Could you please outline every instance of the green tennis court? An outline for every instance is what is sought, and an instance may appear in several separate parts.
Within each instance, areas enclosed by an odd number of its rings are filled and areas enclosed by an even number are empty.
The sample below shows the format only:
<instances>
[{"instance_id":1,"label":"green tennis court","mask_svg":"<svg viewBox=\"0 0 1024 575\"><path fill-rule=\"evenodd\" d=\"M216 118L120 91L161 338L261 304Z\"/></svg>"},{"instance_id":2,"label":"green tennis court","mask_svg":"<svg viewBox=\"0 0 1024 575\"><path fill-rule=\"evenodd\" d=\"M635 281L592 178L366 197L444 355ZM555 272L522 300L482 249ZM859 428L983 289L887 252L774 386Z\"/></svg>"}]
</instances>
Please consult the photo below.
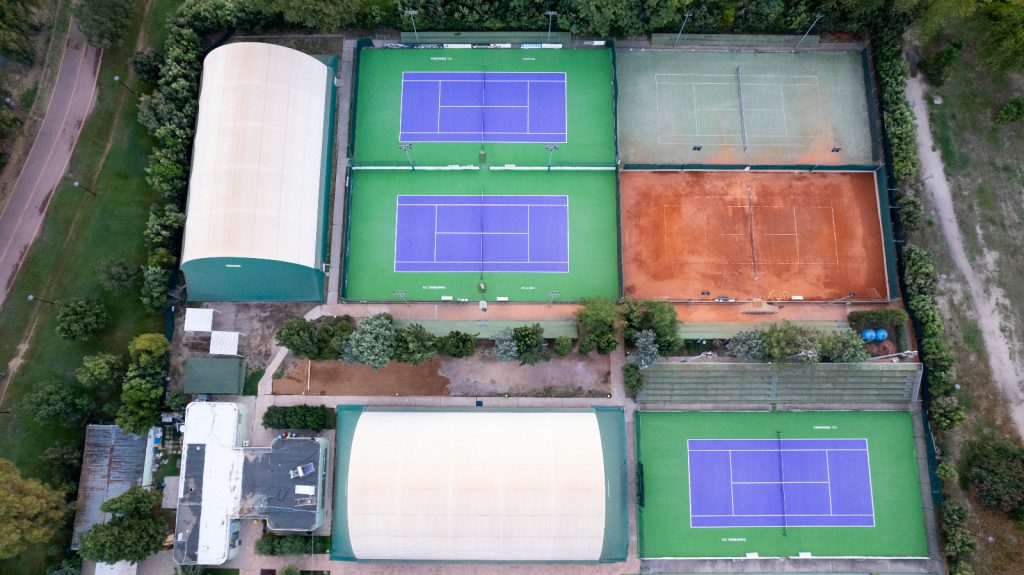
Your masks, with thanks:
<instances>
[{"instance_id":1,"label":"green tennis court","mask_svg":"<svg viewBox=\"0 0 1024 575\"><path fill-rule=\"evenodd\" d=\"M640 558L794 557L806 554L817 557L924 557L928 556L911 414L902 412L637 412L636 431L638 469L642 469L644 506L639 508Z\"/></svg>"},{"instance_id":2,"label":"green tennis court","mask_svg":"<svg viewBox=\"0 0 1024 575\"><path fill-rule=\"evenodd\" d=\"M476 165L557 166L614 166L615 159L612 90L612 55L610 49L486 49L364 49L360 53L353 162L355 166L408 165L410 161L422 166ZM557 144L557 149L549 150L545 144ZM410 146L408 150L398 148L399 143Z\"/></svg>"},{"instance_id":3,"label":"green tennis court","mask_svg":"<svg viewBox=\"0 0 1024 575\"><path fill-rule=\"evenodd\" d=\"M346 301L552 301L573 301L592 296L618 296L615 172L609 171L487 171L359 170L353 172L344 294Z\"/></svg>"},{"instance_id":4,"label":"green tennis court","mask_svg":"<svg viewBox=\"0 0 1024 575\"><path fill-rule=\"evenodd\" d=\"M763 53L750 51L718 51L714 52L628 49L617 52L617 65L620 154L626 164L655 165L701 164L706 165L872 165L872 145L863 61L858 52Z\"/></svg>"}]
</instances>

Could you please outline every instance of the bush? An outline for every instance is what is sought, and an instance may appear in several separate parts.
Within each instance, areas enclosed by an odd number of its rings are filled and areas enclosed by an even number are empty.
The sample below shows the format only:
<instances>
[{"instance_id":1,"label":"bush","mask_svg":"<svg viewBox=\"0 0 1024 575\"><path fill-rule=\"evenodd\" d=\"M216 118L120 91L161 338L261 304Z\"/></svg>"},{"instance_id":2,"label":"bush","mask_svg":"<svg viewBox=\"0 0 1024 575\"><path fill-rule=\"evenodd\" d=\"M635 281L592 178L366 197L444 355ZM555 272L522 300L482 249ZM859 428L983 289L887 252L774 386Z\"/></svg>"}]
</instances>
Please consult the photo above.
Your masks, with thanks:
<instances>
[{"instance_id":1,"label":"bush","mask_svg":"<svg viewBox=\"0 0 1024 575\"><path fill-rule=\"evenodd\" d=\"M930 406L930 418L939 430L950 430L959 427L966 419L966 414L965 410L959 403L958 399L954 394L949 396L937 397L932 400Z\"/></svg>"},{"instance_id":2,"label":"bush","mask_svg":"<svg viewBox=\"0 0 1024 575\"><path fill-rule=\"evenodd\" d=\"M91 356L85 356L82 360L82 364L75 372L77 381L87 388L102 393L109 393L117 390L124 378L126 369L122 358L112 354L102 352Z\"/></svg>"},{"instance_id":3,"label":"bush","mask_svg":"<svg viewBox=\"0 0 1024 575\"><path fill-rule=\"evenodd\" d=\"M79 477L82 453L78 446L70 443L59 443L46 448L39 457L39 461L43 464L47 472L45 481L53 485L59 485L66 483L76 484Z\"/></svg>"},{"instance_id":4,"label":"bush","mask_svg":"<svg viewBox=\"0 0 1024 575\"><path fill-rule=\"evenodd\" d=\"M793 363L813 363L819 361L818 347L821 336L821 332L793 324L788 321L771 323L765 331L765 357L772 362Z\"/></svg>"},{"instance_id":5,"label":"bush","mask_svg":"<svg viewBox=\"0 0 1024 575\"><path fill-rule=\"evenodd\" d=\"M963 48L963 43L959 41L955 41L945 45L932 56L921 60L918 67L930 83L934 86L942 86L952 73L952 64L957 60L961 53Z\"/></svg>"},{"instance_id":6,"label":"bush","mask_svg":"<svg viewBox=\"0 0 1024 575\"><path fill-rule=\"evenodd\" d=\"M653 330L657 335L657 344L661 355L668 355L675 351L681 344L677 334L677 321L675 309L670 303L659 301L646 301L626 300L622 306L622 315L624 322L624 336L627 343L634 345L636 336L643 330Z\"/></svg>"},{"instance_id":7,"label":"bush","mask_svg":"<svg viewBox=\"0 0 1024 575\"><path fill-rule=\"evenodd\" d=\"M534 365L539 362L549 360L550 356L544 346L543 329L540 324L536 323L528 326L523 326L517 327L512 330L512 335L516 350L516 355L520 361L520 365Z\"/></svg>"},{"instance_id":8,"label":"bush","mask_svg":"<svg viewBox=\"0 0 1024 575\"><path fill-rule=\"evenodd\" d=\"M826 335L820 340L820 359L825 362L840 363L854 363L866 361L871 357L859 335L852 330L842 329Z\"/></svg>"},{"instance_id":9,"label":"bush","mask_svg":"<svg viewBox=\"0 0 1024 575\"><path fill-rule=\"evenodd\" d=\"M913 311L918 321L921 325L921 337L926 338L937 338L943 333L944 328L937 301L934 295L926 294L912 295L906 305Z\"/></svg>"},{"instance_id":10,"label":"bush","mask_svg":"<svg viewBox=\"0 0 1024 575\"><path fill-rule=\"evenodd\" d=\"M851 329L858 333L864 329L881 327L892 328L904 325L907 319L907 315L904 310L896 308L881 309L862 311L855 311L848 314L847 320L850 325Z\"/></svg>"},{"instance_id":11,"label":"bush","mask_svg":"<svg viewBox=\"0 0 1024 575\"><path fill-rule=\"evenodd\" d=\"M629 396L635 398L637 394L641 391L644 385L644 380L637 365L630 363L626 363L622 369L624 384L625 389Z\"/></svg>"},{"instance_id":12,"label":"bush","mask_svg":"<svg viewBox=\"0 0 1024 575\"><path fill-rule=\"evenodd\" d=\"M513 336L513 330L510 328L506 328L494 336L494 345L489 352L490 356L500 361L512 361L518 359L517 346Z\"/></svg>"},{"instance_id":13,"label":"bush","mask_svg":"<svg viewBox=\"0 0 1024 575\"><path fill-rule=\"evenodd\" d=\"M948 461L939 462L935 472L937 477L945 482L956 483L959 481L959 476L955 466Z\"/></svg>"},{"instance_id":14,"label":"bush","mask_svg":"<svg viewBox=\"0 0 1024 575\"><path fill-rule=\"evenodd\" d=\"M921 349L923 356L923 362L926 368L932 373L951 370L953 369L954 357L943 340L933 337L922 339Z\"/></svg>"},{"instance_id":15,"label":"bush","mask_svg":"<svg viewBox=\"0 0 1024 575\"><path fill-rule=\"evenodd\" d=\"M648 368L656 362L659 357L659 350L656 340L657 336L654 331L648 329L640 332L636 335L634 352L627 356L627 361L641 370Z\"/></svg>"},{"instance_id":16,"label":"bush","mask_svg":"<svg viewBox=\"0 0 1024 575\"><path fill-rule=\"evenodd\" d=\"M975 445L968 463L969 467L967 475L969 482L982 504L1007 514L1016 520L1024 519L1024 448L1005 440L992 443Z\"/></svg>"},{"instance_id":17,"label":"bush","mask_svg":"<svg viewBox=\"0 0 1024 575\"><path fill-rule=\"evenodd\" d=\"M97 265L95 269L98 280L103 288L114 292L121 293L131 291L138 283L140 276L140 272L139 267L125 260L102 259Z\"/></svg>"},{"instance_id":18,"label":"bush","mask_svg":"<svg viewBox=\"0 0 1024 575\"><path fill-rule=\"evenodd\" d=\"M945 542L946 556L953 561L958 562L970 560L976 550L976 541L965 525L969 515L968 509L958 501L951 498L946 498L941 505L941 531Z\"/></svg>"},{"instance_id":19,"label":"bush","mask_svg":"<svg viewBox=\"0 0 1024 575\"><path fill-rule=\"evenodd\" d=\"M362 321L349 338L352 353L359 362L368 365L376 371L386 366L394 356L395 334L392 317L387 314L378 314Z\"/></svg>"},{"instance_id":20,"label":"bush","mask_svg":"<svg viewBox=\"0 0 1024 575\"><path fill-rule=\"evenodd\" d=\"M152 204L144 233L147 244L152 248L161 247L170 249L174 246L179 233L184 226L186 217L174 203Z\"/></svg>"},{"instance_id":21,"label":"bush","mask_svg":"<svg viewBox=\"0 0 1024 575\"><path fill-rule=\"evenodd\" d=\"M906 244L903 252L904 264L904 276L907 289L910 295L929 294L935 294L937 283L937 276L931 256L927 251L913 244Z\"/></svg>"},{"instance_id":22,"label":"bush","mask_svg":"<svg viewBox=\"0 0 1024 575\"><path fill-rule=\"evenodd\" d=\"M279 575L300 575L301 573L299 569L296 565L289 564L285 566L280 570Z\"/></svg>"},{"instance_id":23,"label":"bush","mask_svg":"<svg viewBox=\"0 0 1024 575\"><path fill-rule=\"evenodd\" d=\"M401 329L395 331L394 358L401 362L416 365L433 359L438 355L437 348L437 338L429 332L420 324L411 324Z\"/></svg>"},{"instance_id":24,"label":"bush","mask_svg":"<svg viewBox=\"0 0 1024 575\"><path fill-rule=\"evenodd\" d=\"M1024 118L1024 97L1018 97L1002 104L997 110L995 116L995 121L999 123L1008 123L1018 121Z\"/></svg>"},{"instance_id":25,"label":"bush","mask_svg":"<svg viewBox=\"0 0 1024 575\"><path fill-rule=\"evenodd\" d=\"M146 333L135 337L128 345L128 351L130 360L132 364L140 366L145 366L153 364L163 364L166 355L170 348L170 344L162 333Z\"/></svg>"},{"instance_id":26,"label":"bush","mask_svg":"<svg viewBox=\"0 0 1024 575\"><path fill-rule=\"evenodd\" d=\"M287 321L276 334L277 344L286 347L298 356L313 359L336 359L340 356L343 345L352 333L351 318L347 315L339 317L327 316L310 321L298 316Z\"/></svg>"},{"instance_id":27,"label":"bush","mask_svg":"<svg viewBox=\"0 0 1024 575\"><path fill-rule=\"evenodd\" d=\"M165 62L163 55L155 51L135 52L131 62L136 75L140 81L151 86L156 85L160 77L160 70Z\"/></svg>"},{"instance_id":28,"label":"bush","mask_svg":"<svg viewBox=\"0 0 1024 575\"><path fill-rule=\"evenodd\" d=\"M169 411L181 412L185 409L189 402L189 396L183 392L179 391L170 391L166 396L164 400L164 404Z\"/></svg>"},{"instance_id":29,"label":"bush","mask_svg":"<svg viewBox=\"0 0 1024 575\"><path fill-rule=\"evenodd\" d=\"M263 427L270 429L297 429L310 430L316 432L334 427L335 422L333 410L323 405L298 405L289 407L281 406L269 406L265 412L262 421Z\"/></svg>"},{"instance_id":30,"label":"bush","mask_svg":"<svg viewBox=\"0 0 1024 575\"><path fill-rule=\"evenodd\" d=\"M91 399L87 396L75 393L66 382L47 382L40 385L24 396L18 405L19 410L30 416L38 423L45 425L50 425L54 424L69 428L79 427L84 423L95 406Z\"/></svg>"},{"instance_id":31,"label":"bush","mask_svg":"<svg viewBox=\"0 0 1024 575\"><path fill-rule=\"evenodd\" d=\"M733 335L729 340L727 346L728 352L738 358L750 361L763 361L766 359L765 346L765 335L763 331L756 330L739 332Z\"/></svg>"},{"instance_id":32,"label":"bush","mask_svg":"<svg viewBox=\"0 0 1024 575\"><path fill-rule=\"evenodd\" d=\"M109 325L110 317L105 306L100 300L93 298L86 299L80 298L72 298L61 302L58 306L56 332L59 337L66 340L89 341L94 334L104 329Z\"/></svg>"},{"instance_id":33,"label":"bush","mask_svg":"<svg viewBox=\"0 0 1024 575\"><path fill-rule=\"evenodd\" d=\"M609 298L601 297L583 299L581 308L577 310L575 314L581 335L580 346L580 355L587 355L596 348L600 354L609 354L617 347L618 343L615 337L615 324L618 314L615 302ZM585 345L584 340L588 341Z\"/></svg>"},{"instance_id":34,"label":"bush","mask_svg":"<svg viewBox=\"0 0 1024 575\"><path fill-rule=\"evenodd\" d=\"M559 336L554 341L553 350L556 355L563 357L572 352L573 344L572 338L569 336Z\"/></svg>"},{"instance_id":35,"label":"bush","mask_svg":"<svg viewBox=\"0 0 1024 575\"><path fill-rule=\"evenodd\" d=\"M470 357L474 355L476 351L476 335L454 330L443 336L438 341L438 353L448 357L459 358Z\"/></svg>"},{"instance_id":36,"label":"bush","mask_svg":"<svg viewBox=\"0 0 1024 575\"><path fill-rule=\"evenodd\" d=\"M159 419L160 401L163 395L163 390L159 383L150 379L134 378L129 376L122 385L121 404L114 422L124 431L138 435L145 435L152 426L156 425Z\"/></svg>"},{"instance_id":37,"label":"bush","mask_svg":"<svg viewBox=\"0 0 1024 575\"><path fill-rule=\"evenodd\" d=\"M951 368L942 370L929 370L928 375L928 383L929 389L933 397L943 396L953 392L957 381L955 370Z\"/></svg>"},{"instance_id":38,"label":"bush","mask_svg":"<svg viewBox=\"0 0 1024 575\"><path fill-rule=\"evenodd\" d=\"M909 192L900 196L896 202L898 209L899 220L905 230L910 231L917 230L920 226L924 213L924 208L922 200L915 193Z\"/></svg>"},{"instance_id":39,"label":"bush","mask_svg":"<svg viewBox=\"0 0 1024 575\"><path fill-rule=\"evenodd\" d=\"M324 554L328 553L330 549L330 537L315 536L311 537L298 535L280 536L270 533L266 533L255 542L255 550L258 555L269 556L282 556L295 555Z\"/></svg>"}]
</instances>

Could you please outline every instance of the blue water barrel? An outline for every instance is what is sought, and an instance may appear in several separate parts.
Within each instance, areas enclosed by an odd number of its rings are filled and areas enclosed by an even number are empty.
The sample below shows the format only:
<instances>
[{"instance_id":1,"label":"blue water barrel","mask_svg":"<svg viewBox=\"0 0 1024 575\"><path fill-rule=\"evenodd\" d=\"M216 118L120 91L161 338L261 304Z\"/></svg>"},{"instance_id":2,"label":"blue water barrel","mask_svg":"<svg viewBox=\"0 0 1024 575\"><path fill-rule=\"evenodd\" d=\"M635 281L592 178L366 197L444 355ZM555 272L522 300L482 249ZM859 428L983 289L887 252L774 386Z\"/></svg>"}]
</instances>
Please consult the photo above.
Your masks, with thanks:
<instances>
[{"instance_id":1,"label":"blue water barrel","mask_svg":"<svg viewBox=\"0 0 1024 575\"><path fill-rule=\"evenodd\" d=\"M864 329L861 333L862 340L865 342L870 342L876 340L877 334L875 330L871 329Z\"/></svg>"},{"instance_id":2,"label":"blue water barrel","mask_svg":"<svg viewBox=\"0 0 1024 575\"><path fill-rule=\"evenodd\" d=\"M884 341L888 338L888 333L886 329L882 328L875 329L875 337L876 341Z\"/></svg>"}]
</instances>

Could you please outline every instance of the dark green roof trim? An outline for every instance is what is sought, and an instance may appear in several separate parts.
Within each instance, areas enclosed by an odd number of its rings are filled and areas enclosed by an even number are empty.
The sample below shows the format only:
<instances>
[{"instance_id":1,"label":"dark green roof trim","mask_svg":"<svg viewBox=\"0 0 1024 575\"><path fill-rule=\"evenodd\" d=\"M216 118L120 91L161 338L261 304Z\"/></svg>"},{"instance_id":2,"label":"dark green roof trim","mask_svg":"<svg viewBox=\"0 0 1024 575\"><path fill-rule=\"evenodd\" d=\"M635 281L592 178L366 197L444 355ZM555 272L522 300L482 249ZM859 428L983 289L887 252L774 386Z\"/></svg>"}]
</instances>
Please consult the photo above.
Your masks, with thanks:
<instances>
[{"instance_id":1,"label":"dark green roof trim","mask_svg":"<svg viewBox=\"0 0 1024 575\"><path fill-rule=\"evenodd\" d=\"M357 561L352 548L348 523L347 502L347 485L352 443L358 421L364 409L364 406L354 406L338 405L337 410L336 449L336 468L334 480L334 505L332 519L330 560L335 561Z\"/></svg>"},{"instance_id":2,"label":"dark green roof trim","mask_svg":"<svg viewBox=\"0 0 1024 575\"><path fill-rule=\"evenodd\" d=\"M185 393L194 394L213 394L236 395L240 394L243 387L245 371L244 363L241 358L191 358L186 361L184 388Z\"/></svg>"},{"instance_id":3,"label":"dark green roof trim","mask_svg":"<svg viewBox=\"0 0 1024 575\"><path fill-rule=\"evenodd\" d=\"M191 260L182 264L181 269L185 276L189 299L196 301L323 301L324 275L321 270L287 262L255 258L218 257Z\"/></svg>"},{"instance_id":4,"label":"dark green roof trim","mask_svg":"<svg viewBox=\"0 0 1024 575\"><path fill-rule=\"evenodd\" d=\"M595 406L593 409L597 418L601 439L607 488L606 495L604 541L599 562L603 563L620 562L627 560L629 532L628 525L626 439L625 421L623 408L615 406Z\"/></svg>"}]
</instances>

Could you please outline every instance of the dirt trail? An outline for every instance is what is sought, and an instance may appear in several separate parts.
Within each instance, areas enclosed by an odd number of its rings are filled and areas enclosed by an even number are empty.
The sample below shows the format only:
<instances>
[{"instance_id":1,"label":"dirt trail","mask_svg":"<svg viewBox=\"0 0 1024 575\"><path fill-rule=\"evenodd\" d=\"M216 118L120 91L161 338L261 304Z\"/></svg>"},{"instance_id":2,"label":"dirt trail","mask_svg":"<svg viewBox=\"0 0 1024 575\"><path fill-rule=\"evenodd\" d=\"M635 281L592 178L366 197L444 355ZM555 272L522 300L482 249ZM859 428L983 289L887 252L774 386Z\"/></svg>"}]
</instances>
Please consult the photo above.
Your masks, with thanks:
<instances>
[{"instance_id":1,"label":"dirt trail","mask_svg":"<svg viewBox=\"0 0 1024 575\"><path fill-rule=\"evenodd\" d=\"M919 78L910 78L907 84L907 96L914 110L917 122L918 151L924 176L935 176L925 181L925 189L937 211L941 232L956 266L967 282L971 301L985 345L993 379L1006 398L1009 412L1019 435L1024 436L1024 392L1019 385L1023 371L1019 364L1013 360L1012 344L1003 329L999 306L1007 304L1004 295L994 281L987 282L984 276L985 270L974 270L964 248L963 240L956 216L949 184L945 176L943 163L930 131L927 105L924 98L923 87Z\"/></svg>"}]
</instances>

